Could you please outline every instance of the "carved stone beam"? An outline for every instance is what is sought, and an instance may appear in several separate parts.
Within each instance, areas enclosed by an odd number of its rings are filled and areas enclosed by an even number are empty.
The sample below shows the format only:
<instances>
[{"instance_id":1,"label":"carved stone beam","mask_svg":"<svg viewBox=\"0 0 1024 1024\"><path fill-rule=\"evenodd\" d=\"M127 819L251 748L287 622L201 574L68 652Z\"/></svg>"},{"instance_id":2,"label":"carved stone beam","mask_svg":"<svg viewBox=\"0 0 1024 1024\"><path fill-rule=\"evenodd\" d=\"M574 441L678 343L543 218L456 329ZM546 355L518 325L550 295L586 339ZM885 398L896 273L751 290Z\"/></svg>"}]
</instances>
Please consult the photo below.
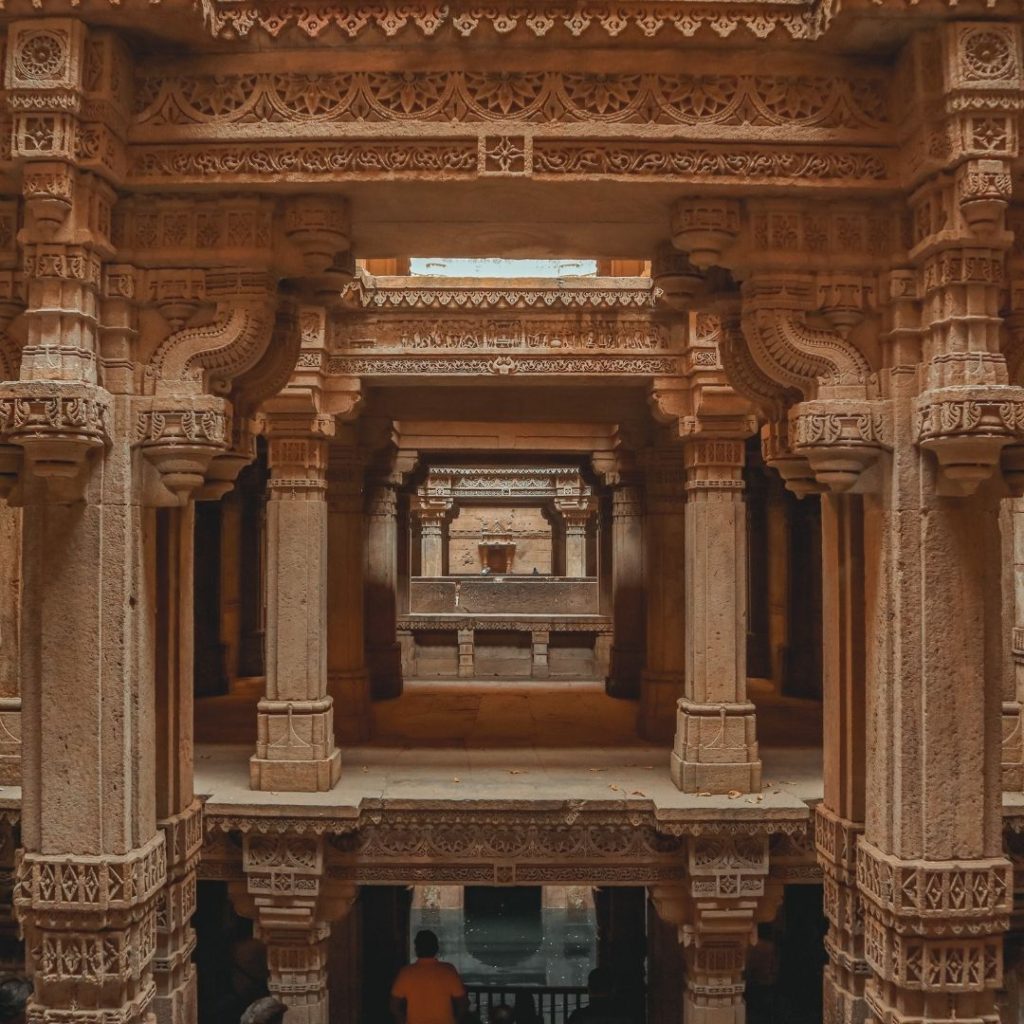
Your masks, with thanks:
<instances>
[{"instance_id":1,"label":"carved stone beam","mask_svg":"<svg viewBox=\"0 0 1024 1024\"><path fill-rule=\"evenodd\" d=\"M861 318L871 291L866 283L848 275L812 278L808 275L755 273L743 286L742 328L751 355L763 373L785 390L798 392L805 399L792 407L788 413L787 450L808 460L818 482L835 491L850 490L888 445L887 408L877 399L875 378L867 359L846 336ZM812 326L807 317L817 311L833 330Z\"/></svg>"}]
</instances>

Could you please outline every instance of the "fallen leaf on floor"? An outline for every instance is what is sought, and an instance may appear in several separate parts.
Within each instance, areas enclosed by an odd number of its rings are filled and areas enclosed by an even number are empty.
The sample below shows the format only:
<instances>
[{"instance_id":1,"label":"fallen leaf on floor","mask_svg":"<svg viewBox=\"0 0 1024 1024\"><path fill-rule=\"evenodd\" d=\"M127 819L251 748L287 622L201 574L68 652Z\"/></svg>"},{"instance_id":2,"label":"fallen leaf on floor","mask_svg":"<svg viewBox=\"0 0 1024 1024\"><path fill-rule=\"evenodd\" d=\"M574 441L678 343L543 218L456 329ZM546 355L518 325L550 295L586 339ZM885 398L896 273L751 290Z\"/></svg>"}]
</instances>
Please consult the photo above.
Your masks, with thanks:
<instances>
[{"instance_id":1,"label":"fallen leaf on floor","mask_svg":"<svg viewBox=\"0 0 1024 1024\"><path fill-rule=\"evenodd\" d=\"M362 765L361 771L364 773L368 773L369 769L368 770L368 766L364 765L363 767Z\"/></svg>"},{"instance_id":2,"label":"fallen leaf on floor","mask_svg":"<svg viewBox=\"0 0 1024 1024\"><path fill-rule=\"evenodd\" d=\"M629 795L642 797L646 798L647 794L639 790L635 790Z\"/></svg>"},{"instance_id":3,"label":"fallen leaf on floor","mask_svg":"<svg viewBox=\"0 0 1024 1024\"><path fill-rule=\"evenodd\" d=\"M645 765L643 770L652 770L656 767L653 765Z\"/></svg>"},{"instance_id":4,"label":"fallen leaf on floor","mask_svg":"<svg viewBox=\"0 0 1024 1024\"><path fill-rule=\"evenodd\" d=\"M459 783L461 782L460 778L456 777L453 777L452 780L455 783Z\"/></svg>"},{"instance_id":5,"label":"fallen leaf on floor","mask_svg":"<svg viewBox=\"0 0 1024 1024\"><path fill-rule=\"evenodd\" d=\"M766 789L770 788L773 784L770 780L765 780L763 783L763 788Z\"/></svg>"},{"instance_id":6,"label":"fallen leaf on floor","mask_svg":"<svg viewBox=\"0 0 1024 1024\"><path fill-rule=\"evenodd\" d=\"M516 775L527 774L528 772L524 770L515 769L511 769L507 771L511 775Z\"/></svg>"},{"instance_id":7,"label":"fallen leaf on floor","mask_svg":"<svg viewBox=\"0 0 1024 1024\"><path fill-rule=\"evenodd\" d=\"M746 802L752 804L758 804L764 800L763 794L758 794L747 799Z\"/></svg>"},{"instance_id":8,"label":"fallen leaf on floor","mask_svg":"<svg viewBox=\"0 0 1024 1024\"><path fill-rule=\"evenodd\" d=\"M733 789L735 790L730 790L727 794L728 799L736 799L742 795L741 791Z\"/></svg>"},{"instance_id":9,"label":"fallen leaf on floor","mask_svg":"<svg viewBox=\"0 0 1024 1024\"><path fill-rule=\"evenodd\" d=\"M602 768L598 768L592 767L587 769L589 770L587 771L594 773L600 772L604 772L606 769Z\"/></svg>"},{"instance_id":10,"label":"fallen leaf on floor","mask_svg":"<svg viewBox=\"0 0 1024 1024\"><path fill-rule=\"evenodd\" d=\"M697 795L699 797L711 797L713 794L709 791L698 792Z\"/></svg>"},{"instance_id":11,"label":"fallen leaf on floor","mask_svg":"<svg viewBox=\"0 0 1024 1024\"><path fill-rule=\"evenodd\" d=\"M619 787L617 785L613 784L609 784L608 788L612 790L617 792L621 791Z\"/></svg>"}]
</instances>

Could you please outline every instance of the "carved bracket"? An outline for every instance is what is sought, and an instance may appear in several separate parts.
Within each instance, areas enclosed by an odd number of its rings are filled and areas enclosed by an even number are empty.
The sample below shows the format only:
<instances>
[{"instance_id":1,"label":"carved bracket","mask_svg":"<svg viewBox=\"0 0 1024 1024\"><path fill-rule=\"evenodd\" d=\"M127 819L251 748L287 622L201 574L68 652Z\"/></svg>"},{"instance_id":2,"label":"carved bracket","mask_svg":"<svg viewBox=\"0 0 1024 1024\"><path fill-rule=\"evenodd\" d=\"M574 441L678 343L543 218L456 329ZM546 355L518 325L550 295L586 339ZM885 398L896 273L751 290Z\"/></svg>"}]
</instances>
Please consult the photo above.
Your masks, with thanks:
<instances>
[{"instance_id":1,"label":"carved bracket","mask_svg":"<svg viewBox=\"0 0 1024 1024\"><path fill-rule=\"evenodd\" d=\"M991 387L960 386L926 391L917 401L917 444L932 453L937 457L942 487L953 497L973 494L982 481L990 477L999 465L1004 449L1024 439L1024 388L1003 386ZM1019 477L1014 471L1020 452L1009 455L1010 485Z\"/></svg>"},{"instance_id":2,"label":"carved bracket","mask_svg":"<svg viewBox=\"0 0 1024 1024\"><path fill-rule=\"evenodd\" d=\"M46 481L55 500L71 503L81 497L86 479L85 466L89 454L105 445L109 437L110 396L104 389L92 384L52 381L20 381L0 384L0 438L6 442L4 458L7 483L11 482L16 457L8 446L17 446L23 454L23 470Z\"/></svg>"},{"instance_id":3,"label":"carved bracket","mask_svg":"<svg viewBox=\"0 0 1024 1024\"><path fill-rule=\"evenodd\" d=\"M229 405L224 399L203 395L174 399L142 398L137 400L134 442L141 450L147 461L158 473L164 494L151 491L148 496L150 503L158 505L184 505L195 490L201 487L214 459L226 449L229 436Z\"/></svg>"}]
</instances>

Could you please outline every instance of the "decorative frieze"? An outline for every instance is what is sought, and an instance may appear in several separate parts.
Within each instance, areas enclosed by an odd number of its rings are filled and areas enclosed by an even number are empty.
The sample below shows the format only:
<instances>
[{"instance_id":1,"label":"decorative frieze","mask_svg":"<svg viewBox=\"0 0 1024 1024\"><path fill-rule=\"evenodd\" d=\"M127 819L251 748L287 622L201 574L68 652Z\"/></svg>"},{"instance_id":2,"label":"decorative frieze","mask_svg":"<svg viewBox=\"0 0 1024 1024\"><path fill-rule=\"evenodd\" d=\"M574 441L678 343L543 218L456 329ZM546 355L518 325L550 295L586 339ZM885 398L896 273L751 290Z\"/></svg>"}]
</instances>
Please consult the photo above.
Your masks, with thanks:
<instances>
[{"instance_id":1,"label":"decorative frieze","mask_svg":"<svg viewBox=\"0 0 1024 1024\"><path fill-rule=\"evenodd\" d=\"M631 74L543 71L391 70L324 72L312 79L306 73L248 68L233 74L200 65L189 73L177 66L139 69L132 134L135 141L193 139L205 133L223 139L234 126L243 126L249 138L255 127L262 137L292 134L297 124L339 134L368 124L434 122L453 124L521 123L534 125L542 132L554 125L572 123L716 127L750 135L766 128L831 129L839 139L869 133L876 139L890 121L884 76L856 71L845 77L822 72L812 76L785 74Z\"/></svg>"}]
</instances>

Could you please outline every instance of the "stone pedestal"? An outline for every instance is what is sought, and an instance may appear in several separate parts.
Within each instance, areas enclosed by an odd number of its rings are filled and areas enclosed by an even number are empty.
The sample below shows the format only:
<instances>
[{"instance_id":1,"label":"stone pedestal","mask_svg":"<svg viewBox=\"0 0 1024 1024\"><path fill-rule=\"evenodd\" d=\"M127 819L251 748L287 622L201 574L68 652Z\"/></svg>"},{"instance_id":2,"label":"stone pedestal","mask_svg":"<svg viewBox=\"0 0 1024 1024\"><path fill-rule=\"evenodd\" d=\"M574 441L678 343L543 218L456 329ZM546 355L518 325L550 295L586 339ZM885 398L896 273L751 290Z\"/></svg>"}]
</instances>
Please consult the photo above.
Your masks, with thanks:
<instances>
[{"instance_id":1,"label":"stone pedestal","mask_svg":"<svg viewBox=\"0 0 1024 1024\"><path fill-rule=\"evenodd\" d=\"M334 433L331 417L280 415L267 414L271 476L267 518L267 672L266 697L259 704L257 752L249 764L253 789L300 792L329 790L340 778L341 756L334 742L334 704L327 692L327 510L326 479L328 438Z\"/></svg>"},{"instance_id":2,"label":"stone pedestal","mask_svg":"<svg viewBox=\"0 0 1024 1024\"><path fill-rule=\"evenodd\" d=\"M396 635L398 576L398 517L397 484L389 481L376 481L370 486L367 498L367 534L365 580L365 629L367 668L369 673L371 694L374 699L385 699L399 696L402 691L401 652Z\"/></svg>"},{"instance_id":3,"label":"stone pedestal","mask_svg":"<svg viewBox=\"0 0 1024 1024\"><path fill-rule=\"evenodd\" d=\"M761 787L761 766L758 754L754 709L746 694L746 524L743 490L744 445L742 441L703 439L686 443L685 609L685 692L679 706L675 744L671 760L672 777L678 787L686 792L759 792Z\"/></svg>"},{"instance_id":4,"label":"stone pedestal","mask_svg":"<svg viewBox=\"0 0 1024 1024\"><path fill-rule=\"evenodd\" d=\"M614 631L610 657L611 661L607 682L608 694L617 697L639 697L645 654L644 530L642 488L634 484L615 485L612 492L611 599Z\"/></svg>"},{"instance_id":5,"label":"stone pedestal","mask_svg":"<svg viewBox=\"0 0 1024 1024\"><path fill-rule=\"evenodd\" d=\"M369 686L364 657L363 574L364 570L363 465L359 451L351 444L334 442L330 449L328 476L327 658L328 690L334 705L335 734L341 741L350 742L367 739L371 729Z\"/></svg>"},{"instance_id":6,"label":"stone pedestal","mask_svg":"<svg viewBox=\"0 0 1024 1024\"><path fill-rule=\"evenodd\" d=\"M670 741L676 729L677 704L683 693L685 665L685 498L682 453L677 447L651 449L646 456L646 493L644 535L646 610L646 664L643 672L638 726L641 736L656 741Z\"/></svg>"}]
</instances>

